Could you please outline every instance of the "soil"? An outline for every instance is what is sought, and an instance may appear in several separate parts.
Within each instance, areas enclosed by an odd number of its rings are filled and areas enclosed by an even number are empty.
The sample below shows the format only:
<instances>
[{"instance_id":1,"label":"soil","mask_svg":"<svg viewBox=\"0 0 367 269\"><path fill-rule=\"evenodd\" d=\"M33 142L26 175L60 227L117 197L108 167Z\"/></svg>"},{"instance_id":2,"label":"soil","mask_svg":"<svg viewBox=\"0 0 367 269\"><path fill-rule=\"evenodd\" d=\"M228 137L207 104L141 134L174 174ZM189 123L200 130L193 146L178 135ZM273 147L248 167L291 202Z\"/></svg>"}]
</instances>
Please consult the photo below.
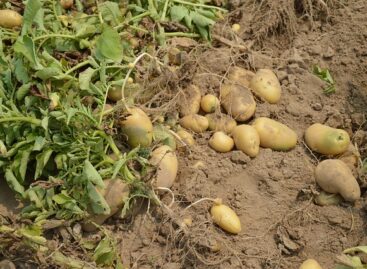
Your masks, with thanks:
<instances>
[{"instance_id":1,"label":"soil","mask_svg":"<svg viewBox=\"0 0 367 269\"><path fill-rule=\"evenodd\" d=\"M188 63L195 66L188 71L187 81L192 81L202 89L203 93L217 92L229 67L234 64L255 70L259 68L271 68L275 70L281 82L283 92L280 104L272 105L257 100L257 108L255 117L264 116L273 118L287 125L296 131L300 139L296 148L288 152L278 152L267 149L261 149L259 156L253 159L238 151L223 154L217 153L208 147L207 143L210 133L196 135L197 145L179 152L179 175L172 189L175 201L169 211L143 203L138 214L128 220L109 220L106 225L120 241L122 259L129 268L147 269L152 268L174 269L185 268L215 268L282 269L297 268L306 258L314 258L326 269L335 267L335 257L348 247L366 244L366 193L362 187L362 199L355 204L345 203L335 206L319 206L314 203L313 194L319 190L315 182L313 172L316 164L325 157L310 152L302 141L303 133L310 124L318 122L347 130L360 151L362 158L367 157L365 116L367 111L367 22L365 14L367 3L363 1L354 1L331 8L328 20L314 20L312 24L304 17L299 16L292 27L297 30L290 36L286 31L270 32L259 42L253 42L254 34L248 25L252 10L242 5L233 10L231 20L240 24L239 40L222 33L229 27L230 23L218 25L217 31L227 38L244 46L252 44L251 49L243 50L215 40L213 48L205 47L190 51ZM231 235L224 232L212 223L209 212L211 202L203 201L183 211L185 207L204 197L222 198L225 204L234 209L240 218L243 230L239 235ZM313 64L329 69L336 82L336 94L327 95L323 93L324 82L312 73ZM192 218L192 225L185 229L179 226L181 220ZM168 193L160 197L167 206L173 197ZM365 186L364 177L359 177L361 187Z\"/></svg>"}]
</instances>

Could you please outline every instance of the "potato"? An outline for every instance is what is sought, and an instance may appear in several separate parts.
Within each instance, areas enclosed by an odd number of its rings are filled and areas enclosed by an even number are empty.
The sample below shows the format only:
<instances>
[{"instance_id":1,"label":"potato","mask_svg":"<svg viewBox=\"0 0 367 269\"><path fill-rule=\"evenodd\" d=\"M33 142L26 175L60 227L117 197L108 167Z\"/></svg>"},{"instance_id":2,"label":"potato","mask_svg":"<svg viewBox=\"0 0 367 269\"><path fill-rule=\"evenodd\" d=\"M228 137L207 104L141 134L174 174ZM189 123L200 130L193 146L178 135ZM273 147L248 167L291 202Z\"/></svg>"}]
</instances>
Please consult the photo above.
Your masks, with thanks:
<instances>
[{"instance_id":1,"label":"potato","mask_svg":"<svg viewBox=\"0 0 367 269\"><path fill-rule=\"evenodd\" d=\"M337 205L341 203L342 201L342 197L338 194L329 194L323 191L321 191L319 195L316 197L315 198L315 203L318 205L322 206Z\"/></svg>"},{"instance_id":2,"label":"potato","mask_svg":"<svg viewBox=\"0 0 367 269\"><path fill-rule=\"evenodd\" d=\"M315 170L315 178L318 185L325 191L329 193L340 194L346 201L353 202L359 199L361 194L360 188L358 183L356 179L353 175L349 168L343 161L334 159L328 159L330 160L325 160L319 163Z\"/></svg>"},{"instance_id":3,"label":"potato","mask_svg":"<svg viewBox=\"0 0 367 269\"><path fill-rule=\"evenodd\" d=\"M350 138L347 132L343 130L330 127L319 123L315 123L308 128L305 133L305 141L308 147L313 151L326 155L337 155L342 153L347 150L350 143Z\"/></svg>"},{"instance_id":4,"label":"potato","mask_svg":"<svg viewBox=\"0 0 367 269\"><path fill-rule=\"evenodd\" d=\"M259 69L251 80L250 84L250 88L258 97L267 102L273 104L277 103L280 99L281 95L281 86L279 81L277 77L274 72L268 69Z\"/></svg>"},{"instance_id":5,"label":"potato","mask_svg":"<svg viewBox=\"0 0 367 269\"><path fill-rule=\"evenodd\" d=\"M239 125L233 129L232 134L236 148L240 150L246 154L251 157L255 157L259 154L260 139L259 135L255 128L249 125Z\"/></svg>"},{"instance_id":6,"label":"potato","mask_svg":"<svg viewBox=\"0 0 367 269\"><path fill-rule=\"evenodd\" d=\"M316 260L312 259L307 259L307 260L303 262L301 266L300 265L299 269L322 269L322 268Z\"/></svg>"},{"instance_id":7,"label":"potato","mask_svg":"<svg viewBox=\"0 0 367 269\"><path fill-rule=\"evenodd\" d=\"M190 133L183 129L181 129L175 133L179 136L186 145L191 146L195 144L195 141L191 133Z\"/></svg>"},{"instance_id":8,"label":"potato","mask_svg":"<svg viewBox=\"0 0 367 269\"><path fill-rule=\"evenodd\" d=\"M223 153L228 152L232 150L234 146L234 142L232 138L227 135L223 132L215 132L211 138L209 140L209 146L215 150L215 151Z\"/></svg>"},{"instance_id":9,"label":"potato","mask_svg":"<svg viewBox=\"0 0 367 269\"><path fill-rule=\"evenodd\" d=\"M249 119L254 115L256 108L256 103L251 92L248 88L240 86L241 85L231 83L233 84L226 84L222 85L220 92L221 96L221 100L223 108L237 121L245 121Z\"/></svg>"},{"instance_id":10,"label":"potato","mask_svg":"<svg viewBox=\"0 0 367 269\"><path fill-rule=\"evenodd\" d=\"M132 83L130 84L126 84L125 86L124 93L124 97L127 99L134 99L140 94L140 90L141 90L140 84L136 83ZM107 96L110 101L117 102L121 100L122 98L122 93L121 91L122 87L114 86L108 90Z\"/></svg>"},{"instance_id":11,"label":"potato","mask_svg":"<svg viewBox=\"0 0 367 269\"><path fill-rule=\"evenodd\" d=\"M199 133L203 132L208 129L209 123L207 118L203 116L195 114L191 114L193 115L188 115L184 117L179 120L180 125L185 128L194 132Z\"/></svg>"},{"instance_id":12,"label":"potato","mask_svg":"<svg viewBox=\"0 0 367 269\"><path fill-rule=\"evenodd\" d=\"M358 169L359 161L361 157L359 152L357 148L351 143L350 143L347 150L339 156L338 155L338 159L343 161L349 167L352 172L354 176L358 176Z\"/></svg>"},{"instance_id":13,"label":"potato","mask_svg":"<svg viewBox=\"0 0 367 269\"><path fill-rule=\"evenodd\" d=\"M124 203L129 197L129 189L128 185L124 183L121 179L108 179L104 180L105 188L103 189L96 189L105 199L110 208L110 214L104 215L105 214L94 215L89 218L84 222L82 227L84 231L91 232L98 228L91 222L93 222L99 225L103 224L108 218L117 213L118 210L121 209Z\"/></svg>"},{"instance_id":14,"label":"potato","mask_svg":"<svg viewBox=\"0 0 367 269\"><path fill-rule=\"evenodd\" d=\"M256 74L255 73L249 70L236 66L229 68L228 78L232 83L238 84L247 88L251 87L250 86L250 82L254 76Z\"/></svg>"},{"instance_id":15,"label":"potato","mask_svg":"<svg viewBox=\"0 0 367 269\"><path fill-rule=\"evenodd\" d=\"M189 87L185 89L179 100L179 108L180 114L182 117L193 114L197 114L198 113L200 109L201 95L200 89L196 86L194 85L190 85Z\"/></svg>"},{"instance_id":16,"label":"potato","mask_svg":"<svg viewBox=\"0 0 367 269\"><path fill-rule=\"evenodd\" d=\"M217 108L218 108L220 104L219 99L215 96L211 94L206 94L208 95L203 96L201 100L201 108L204 112L209 113L215 112Z\"/></svg>"},{"instance_id":17,"label":"potato","mask_svg":"<svg viewBox=\"0 0 367 269\"><path fill-rule=\"evenodd\" d=\"M165 146L161 146L153 151L150 159L150 163L155 166L157 166L157 170L156 185L158 187L170 188L173 184L176 178L178 170L178 161L175 153L169 146L163 145Z\"/></svg>"},{"instance_id":18,"label":"potato","mask_svg":"<svg viewBox=\"0 0 367 269\"><path fill-rule=\"evenodd\" d=\"M281 123L266 117L261 117L256 119L252 125L258 133L260 138L260 146L266 148L270 148L274 150L287 151L295 147L297 143L297 134L291 129L287 126Z\"/></svg>"},{"instance_id":19,"label":"potato","mask_svg":"<svg viewBox=\"0 0 367 269\"><path fill-rule=\"evenodd\" d=\"M228 232L233 234L237 234L241 232L241 224L239 219L235 212L232 209L225 205L220 203L214 203L214 204L211 209L211 215L214 222L216 224L224 230Z\"/></svg>"},{"instance_id":20,"label":"potato","mask_svg":"<svg viewBox=\"0 0 367 269\"><path fill-rule=\"evenodd\" d=\"M237 122L231 117L229 115L212 113L213 114L208 114L204 116L208 119L209 125L209 130L214 131L222 131L226 133L231 133L233 129L233 128L237 126Z\"/></svg>"},{"instance_id":21,"label":"potato","mask_svg":"<svg viewBox=\"0 0 367 269\"><path fill-rule=\"evenodd\" d=\"M10 28L17 27L21 26L23 21L23 17L18 13L15 11L7 9L3 10L0 10L0 27Z\"/></svg>"},{"instance_id":22,"label":"potato","mask_svg":"<svg viewBox=\"0 0 367 269\"><path fill-rule=\"evenodd\" d=\"M74 3L74 0L60 0L60 4L64 9L68 9L72 7Z\"/></svg>"},{"instance_id":23,"label":"potato","mask_svg":"<svg viewBox=\"0 0 367 269\"><path fill-rule=\"evenodd\" d=\"M153 127L152 123L149 118L145 113L145 112L140 109L135 107L136 108L131 108L127 116L122 119L119 123L122 129L122 133L126 138L129 145L134 148L140 145L142 147L149 147L152 142L153 134Z\"/></svg>"}]
</instances>

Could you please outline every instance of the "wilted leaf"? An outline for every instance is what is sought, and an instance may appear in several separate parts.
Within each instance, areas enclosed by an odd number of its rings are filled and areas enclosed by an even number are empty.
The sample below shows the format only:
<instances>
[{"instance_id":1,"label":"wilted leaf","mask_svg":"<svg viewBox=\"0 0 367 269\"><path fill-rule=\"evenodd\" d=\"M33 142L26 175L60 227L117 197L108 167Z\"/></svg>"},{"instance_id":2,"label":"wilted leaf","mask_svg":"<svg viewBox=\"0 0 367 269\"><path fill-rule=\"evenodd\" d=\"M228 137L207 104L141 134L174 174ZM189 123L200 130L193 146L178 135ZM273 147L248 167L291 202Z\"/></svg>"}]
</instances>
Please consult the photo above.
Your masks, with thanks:
<instances>
[{"instance_id":1,"label":"wilted leaf","mask_svg":"<svg viewBox=\"0 0 367 269\"><path fill-rule=\"evenodd\" d=\"M186 7L182 6L174 5L170 10L171 19L174 21L181 21L184 17L188 15L188 9Z\"/></svg>"},{"instance_id":2,"label":"wilted leaf","mask_svg":"<svg viewBox=\"0 0 367 269\"><path fill-rule=\"evenodd\" d=\"M96 56L101 60L106 59L110 59L114 61L119 62L122 60L123 53L123 49L121 40L119 35L117 31L112 28L108 26L106 26L103 31L99 38L97 39L96 46Z\"/></svg>"},{"instance_id":3,"label":"wilted leaf","mask_svg":"<svg viewBox=\"0 0 367 269\"><path fill-rule=\"evenodd\" d=\"M24 37L19 37L14 45L14 51L23 55L31 64L34 69L38 70L42 68L42 67L35 52L35 49L33 41L29 36L22 36Z\"/></svg>"},{"instance_id":4,"label":"wilted leaf","mask_svg":"<svg viewBox=\"0 0 367 269\"><path fill-rule=\"evenodd\" d=\"M8 184L11 189L19 194L23 197L24 195L24 188L18 181L11 170L12 169L7 169L5 173L5 178Z\"/></svg>"},{"instance_id":5,"label":"wilted leaf","mask_svg":"<svg viewBox=\"0 0 367 269\"><path fill-rule=\"evenodd\" d=\"M36 76L43 80L46 80L56 76L62 74L62 72L59 68L55 67L47 67L40 70L35 73Z\"/></svg>"},{"instance_id":6,"label":"wilted leaf","mask_svg":"<svg viewBox=\"0 0 367 269\"><path fill-rule=\"evenodd\" d=\"M104 266L112 265L113 262L116 254L114 253L113 244L110 239L107 236L101 240L96 248L93 256L93 260L99 265L106 265Z\"/></svg>"},{"instance_id":7,"label":"wilted leaf","mask_svg":"<svg viewBox=\"0 0 367 269\"><path fill-rule=\"evenodd\" d=\"M191 15L192 20L195 24L196 26L201 27L205 27L210 26L215 24L215 21L204 16L197 12L193 11L194 12L190 12L190 17Z\"/></svg>"},{"instance_id":8,"label":"wilted leaf","mask_svg":"<svg viewBox=\"0 0 367 269\"><path fill-rule=\"evenodd\" d=\"M26 83L28 83L29 79L28 73L26 67L25 68L25 64L22 59L23 58L17 58L14 64L15 70L14 69L15 76L19 82Z\"/></svg>"},{"instance_id":9,"label":"wilted leaf","mask_svg":"<svg viewBox=\"0 0 367 269\"><path fill-rule=\"evenodd\" d=\"M90 182L101 188L105 188L105 186L102 178L98 172L90 162L89 160L85 160L84 165L83 173L83 177Z\"/></svg>"},{"instance_id":10,"label":"wilted leaf","mask_svg":"<svg viewBox=\"0 0 367 269\"><path fill-rule=\"evenodd\" d=\"M99 9L102 14L103 19L106 21L112 22L115 25L120 24L118 23L122 21L122 16L118 3L113 2L109 1L106 1L99 5Z\"/></svg>"},{"instance_id":11,"label":"wilted leaf","mask_svg":"<svg viewBox=\"0 0 367 269\"><path fill-rule=\"evenodd\" d=\"M23 99L28 93L30 89L31 85L29 82L28 84L24 84L17 89L16 94L16 99L19 101Z\"/></svg>"},{"instance_id":12,"label":"wilted leaf","mask_svg":"<svg viewBox=\"0 0 367 269\"><path fill-rule=\"evenodd\" d=\"M36 156L37 163L36 164L36 169L34 177L36 180L41 175L43 170L45 166L49 160L53 151L52 149L49 149L41 153Z\"/></svg>"},{"instance_id":13,"label":"wilted leaf","mask_svg":"<svg viewBox=\"0 0 367 269\"><path fill-rule=\"evenodd\" d=\"M93 209L93 213L98 214L102 214L107 215L111 213L110 208L109 206L102 195L97 191L95 187L92 183L88 182L87 185L88 196L90 200L92 211Z\"/></svg>"},{"instance_id":14,"label":"wilted leaf","mask_svg":"<svg viewBox=\"0 0 367 269\"><path fill-rule=\"evenodd\" d=\"M81 90L87 90L89 89L89 85L93 76L95 69L88 67L88 68L79 74L79 86Z\"/></svg>"},{"instance_id":15,"label":"wilted leaf","mask_svg":"<svg viewBox=\"0 0 367 269\"><path fill-rule=\"evenodd\" d=\"M28 0L26 6L25 4L25 9L23 19L22 35L26 34L26 32L30 29L35 18L38 12L42 6L42 3L38 0Z\"/></svg>"}]
</instances>

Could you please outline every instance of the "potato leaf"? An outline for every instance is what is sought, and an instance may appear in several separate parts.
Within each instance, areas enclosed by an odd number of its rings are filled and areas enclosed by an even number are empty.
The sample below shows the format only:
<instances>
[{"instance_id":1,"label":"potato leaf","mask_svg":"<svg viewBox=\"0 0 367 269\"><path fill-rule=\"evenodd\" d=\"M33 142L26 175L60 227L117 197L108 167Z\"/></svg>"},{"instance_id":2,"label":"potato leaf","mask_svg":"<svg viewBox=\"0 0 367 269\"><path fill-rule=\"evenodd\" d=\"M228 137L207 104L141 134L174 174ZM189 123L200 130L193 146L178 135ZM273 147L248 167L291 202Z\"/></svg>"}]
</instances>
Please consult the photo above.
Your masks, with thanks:
<instances>
[{"instance_id":1,"label":"potato leaf","mask_svg":"<svg viewBox=\"0 0 367 269\"><path fill-rule=\"evenodd\" d=\"M101 188L105 188L105 186L103 180L98 172L90 162L89 160L85 160L84 164L83 175L85 178L87 180L92 183Z\"/></svg>"},{"instance_id":2,"label":"potato leaf","mask_svg":"<svg viewBox=\"0 0 367 269\"><path fill-rule=\"evenodd\" d=\"M23 100L23 99L28 93L30 89L31 85L31 83L27 83L29 84L24 84L17 89L16 94L16 98L18 101Z\"/></svg>"},{"instance_id":3,"label":"potato leaf","mask_svg":"<svg viewBox=\"0 0 367 269\"><path fill-rule=\"evenodd\" d=\"M170 15L172 20L175 21L179 22L180 21L186 16L187 16L189 12L187 8L183 6L174 5L170 10Z\"/></svg>"},{"instance_id":4,"label":"potato leaf","mask_svg":"<svg viewBox=\"0 0 367 269\"><path fill-rule=\"evenodd\" d=\"M39 60L36 54L34 44L32 39L28 36L22 36L24 37L19 37L14 45L14 51L23 55L30 63L34 69L38 70L42 68L42 66L39 62Z\"/></svg>"},{"instance_id":5,"label":"potato leaf","mask_svg":"<svg viewBox=\"0 0 367 269\"><path fill-rule=\"evenodd\" d=\"M111 211L109 206L104 198L96 189L94 185L90 182L88 182L87 185L87 189L88 195L90 202L91 207L93 211L93 213L98 214L102 214L106 215L110 214Z\"/></svg>"},{"instance_id":6,"label":"potato leaf","mask_svg":"<svg viewBox=\"0 0 367 269\"><path fill-rule=\"evenodd\" d=\"M29 78L27 70L22 58L17 58L15 61L14 65L15 69L14 70L15 76L18 81L23 83L27 83L29 82Z\"/></svg>"},{"instance_id":7,"label":"potato leaf","mask_svg":"<svg viewBox=\"0 0 367 269\"><path fill-rule=\"evenodd\" d=\"M112 28L108 26L106 26L103 31L99 38L97 39L96 46L96 57L100 60L108 59L112 60L116 62L120 62L122 59L123 53L123 49L120 37L117 31Z\"/></svg>"},{"instance_id":8,"label":"potato leaf","mask_svg":"<svg viewBox=\"0 0 367 269\"><path fill-rule=\"evenodd\" d=\"M191 11L193 12L190 12L190 17L191 15L192 20L195 24L196 26L201 27L205 27L210 26L215 24L215 21L208 18L195 11Z\"/></svg>"},{"instance_id":9,"label":"potato leaf","mask_svg":"<svg viewBox=\"0 0 367 269\"><path fill-rule=\"evenodd\" d=\"M52 149L49 149L45 151L40 153L36 156L37 163L36 164L36 169L34 177L36 180L41 175L43 170L50 158L53 151Z\"/></svg>"},{"instance_id":10,"label":"potato leaf","mask_svg":"<svg viewBox=\"0 0 367 269\"><path fill-rule=\"evenodd\" d=\"M102 14L102 16L105 21L112 22L113 26L114 25L120 24L118 23L122 21L122 15L118 5L119 4L114 2L108 1L107 1L100 4L99 9Z\"/></svg>"},{"instance_id":11,"label":"potato leaf","mask_svg":"<svg viewBox=\"0 0 367 269\"><path fill-rule=\"evenodd\" d=\"M11 170L12 169L7 169L5 173L5 178L10 188L14 191L19 194L23 197L24 197L24 188L18 181Z\"/></svg>"},{"instance_id":12,"label":"potato leaf","mask_svg":"<svg viewBox=\"0 0 367 269\"><path fill-rule=\"evenodd\" d=\"M38 12L42 6L42 3L38 0L28 0L26 6L25 4L25 9L23 19L24 23L23 21L22 33L21 34L22 36L26 34L31 27L34 20Z\"/></svg>"},{"instance_id":13,"label":"potato leaf","mask_svg":"<svg viewBox=\"0 0 367 269\"><path fill-rule=\"evenodd\" d=\"M36 72L35 75L39 78L43 80L47 80L54 77L62 74L62 72L59 68L55 67L46 67Z\"/></svg>"},{"instance_id":14,"label":"potato leaf","mask_svg":"<svg viewBox=\"0 0 367 269\"><path fill-rule=\"evenodd\" d=\"M110 239L106 236L99 243L94 252L93 259L98 265L100 265L111 266L113 263L115 259L115 255L116 255L114 251L113 244Z\"/></svg>"}]
</instances>

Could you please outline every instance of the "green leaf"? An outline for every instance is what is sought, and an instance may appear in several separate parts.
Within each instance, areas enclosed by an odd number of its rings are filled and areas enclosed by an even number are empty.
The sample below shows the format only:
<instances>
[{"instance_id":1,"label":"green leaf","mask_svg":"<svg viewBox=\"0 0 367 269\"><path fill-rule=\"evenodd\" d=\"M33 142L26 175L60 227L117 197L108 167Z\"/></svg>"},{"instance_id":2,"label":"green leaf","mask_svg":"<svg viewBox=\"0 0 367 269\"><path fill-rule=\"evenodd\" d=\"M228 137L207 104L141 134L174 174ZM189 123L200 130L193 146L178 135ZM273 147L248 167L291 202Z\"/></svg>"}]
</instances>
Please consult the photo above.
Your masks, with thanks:
<instances>
[{"instance_id":1,"label":"green leaf","mask_svg":"<svg viewBox=\"0 0 367 269\"><path fill-rule=\"evenodd\" d=\"M102 18L106 21L111 22L115 25L120 24L118 23L122 21L122 16L118 3L113 2L109 1L107 1L99 5L99 9L102 15Z\"/></svg>"},{"instance_id":2,"label":"green leaf","mask_svg":"<svg viewBox=\"0 0 367 269\"><path fill-rule=\"evenodd\" d=\"M193 29L192 21L192 17L190 15L186 15L184 18L185 23L187 27L191 30Z\"/></svg>"},{"instance_id":3,"label":"green leaf","mask_svg":"<svg viewBox=\"0 0 367 269\"><path fill-rule=\"evenodd\" d=\"M38 12L42 6L42 3L38 0L28 0L26 6L25 4L25 9L23 19L23 24L22 31L21 35L25 35L31 27L34 20Z\"/></svg>"},{"instance_id":4,"label":"green leaf","mask_svg":"<svg viewBox=\"0 0 367 269\"><path fill-rule=\"evenodd\" d=\"M198 26L196 26L201 36L206 40L210 40L210 38L209 31L207 27L203 27L196 25Z\"/></svg>"},{"instance_id":5,"label":"green leaf","mask_svg":"<svg viewBox=\"0 0 367 269\"><path fill-rule=\"evenodd\" d=\"M36 23L38 27L38 29L43 30L41 31L46 31L45 27L44 26L44 20L43 22L44 16L44 9L42 8L40 8L36 14L36 16L34 18L34 23Z\"/></svg>"},{"instance_id":6,"label":"green leaf","mask_svg":"<svg viewBox=\"0 0 367 269\"><path fill-rule=\"evenodd\" d=\"M54 201L58 204L61 205L65 204L73 200L69 195L67 195L65 191L60 192L62 193L53 196L52 199Z\"/></svg>"},{"instance_id":7,"label":"green leaf","mask_svg":"<svg viewBox=\"0 0 367 269\"><path fill-rule=\"evenodd\" d=\"M42 150L44 146L46 143L46 139L43 137L40 136L36 137L32 150L33 151L38 151Z\"/></svg>"},{"instance_id":8,"label":"green leaf","mask_svg":"<svg viewBox=\"0 0 367 269\"><path fill-rule=\"evenodd\" d=\"M14 45L14 51L23 55L31 64L34 69L38 70L42 68L42 67L35 52L35 49L33 41L29 36L22 36L24 37L19 37Z\"/></svg>"},{"instance_id":9,"label":"green leaf","mask_svg":"<svg viewBox=\"0 0 367 269\"><path fill-rule=\"evenodd\" d=\"M177 21L177 22L181 21L184 17L188 15L189 13L188 9L186 7L182 6L174 5L170 10L170 14L172 21Z\"/></svg>"},{"instance_id":10,"label":"green leaf","mask_svg":"<svg viewBox=\"0 0 367 269\"><path fill-rule=\"evenodd\" d=\"M45 130L47 131L48 130L48 126L49 118L48 117L44 117L41 122L41 125L44 129Z\"/></svg>"},{"instance_id":11,"label":"green leaf","mask_svg":"<svg viewBox=\"0 0 367 269\"><path fill-rule=\"evenodd\" d=\"M7 169L5 173L5 178L8 184L11 189L19 194L23 197L24 197L24 188L18 181L11 170L12 169Z\"/></svg>"},{"instance_id":12,"label":"green leaf","mask_svg":"<svg viewBox=\"0 0 367 269\"><path fill-rule=\"evenodd\" d=\"M15 69L14 70L15 76L18 81L23 83L27 83L29 82L29 78L27 70L23 61L22 58L17 58L14 64Z\"/></svg>"},{"instance_id":13,"label":"green leaf","mask_svg":"<svg viewBox=\"0 0 367 269\"><path fill-rule=\"evenodd\" d=\"M106 236L99 243L94 252L93 259L98 265L105 266L111 266L115 259L115 254L116 256L113 246L113 244L110 239Z\"/></svg>"},{"instance_id":14,"label":"green leaf","mask_svg":"<svg viewBox=\"0 0 367 269\"><path fill-rule=\"evenodd\" d=\"M21 154L21 160L19 168L19 173L21 177L22 181L23 182L24 182L27 169L30 155L31 153L31 148L30 148L23 150Z\"/></svg>"},{"instance_id":15,"label":"green leaf","mask_svg":"<svg viewBox=\"0 0 367 269\"><path fill-rule=\"evenodd\" d=\"M348 254L350 254L356 252L362 252L366 254L367 254L367 246L359 246L355 247L349 248L343 251L343 253Z\"/></svg>"},{"instance_id":16,"label":"green leaf","mask_svg":"<svg viewBox=\"0 0 367 269\"><path fill-rule=\"evenodd\" d=\"M190 12L190 17L191 15L192 20L197 27L205 27L210 26L215 24L215 21L206 17L202 15L197 12L193 11L194 12Z\"/></svg>"},{"instance_id":17,"label":"green leaf","mask_svg":"<svg viewBox=\"0 0 367 269\"><path fill-rule=\"evenodd\" d=\"M29 84L24 84L20 87L17 89L16 94L16 99L19 101L23 100L24 98L28 93L30 89L31 85L31 83L27 83Z\"/></svg>"},{"instance_id":18,"label":"green leaf","mask_svg":"<svg viewBox=\"0 0 367 269\"><path fill-rule=\"evenodd\" d=\"M42 152L36 156L37 163L36 164L36 169L34 177L36 179L38 179L40 175L41 175L43 170L45 166L49 160L53 151L52 149L49 149L43 152Z\"/></svg>"},{"instance_id":19,"label":"green leaf","mask_svg":"<svg viewBox=\"0 0 367 269\"><path fill-rule=\"evenodd\" d=\"M96 70L90 67L88 67L88 68L79 74L79 86L81 90L87 90L89 89L89 85L93 76L93 75Z\"/></svg>"},{"instance_id":20,"label":"green leaf","mask_svg":"<svg viewBox=\"0 0 367 269\"><path fill-rule=\"evenodd\" d=\"M88 182L87 187L88 196L90 200L90 204L93 212L95 214L100 214L107 215L111 213L110 207L109 206L103 196L97 191L95 186L90 182Z\"/></svg>"},{"instance_id":21,"label":"green leaf","mask_svg":"<svg viewBox=\"0 0 367 269\"><path fill-rule=\"evenodd\" d=\"M83 175L87 181L92 182L92 183L101 188L105 188L105 185L102 178L98 172L90 162L89 160L85 160L84 165L83 171Z\"/></svg>"},{"instance_id":22,"label":"green leaf","mask_svg":"<svg viewBox=\"0 0 367 269\"><path fill-rule=\"evenodd\" d=\"M62 73L61 69L60 69L56 67L47 67L40 70L35 73L36 76L43 80L46 80L54 77L58 75L61 75Z\"/></svg>"},{"instance_id":23,"label":"green leaf","mask_svg":"<svg viewBox=\"0 0 367 269\"><path fill-rule=\"evenodd\" d=\"M99 38L97 39L96 46L96 57L101 60L106 59L110 59L116 62L120 62L122 59L123 53L123 49L121 40L119 35L117 31L112 28L108 26L106 26L103 31Z\"/></svg>"}]
</instances>

